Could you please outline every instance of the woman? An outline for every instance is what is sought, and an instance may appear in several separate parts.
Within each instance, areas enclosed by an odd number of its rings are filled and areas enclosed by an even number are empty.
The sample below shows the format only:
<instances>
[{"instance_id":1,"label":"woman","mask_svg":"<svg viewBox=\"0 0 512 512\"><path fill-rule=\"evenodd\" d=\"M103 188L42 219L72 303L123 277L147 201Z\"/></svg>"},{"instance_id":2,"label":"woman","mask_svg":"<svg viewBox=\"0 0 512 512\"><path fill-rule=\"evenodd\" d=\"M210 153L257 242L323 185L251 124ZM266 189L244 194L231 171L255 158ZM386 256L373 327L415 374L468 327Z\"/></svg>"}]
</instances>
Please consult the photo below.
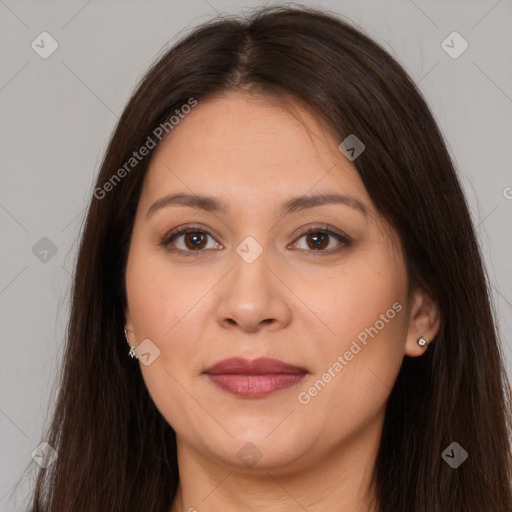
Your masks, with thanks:
<instances>
[{"instance_id":1,"label":"woman","mask_svg":"<svg viewBox=\"0 0 512 512\"><path fill-rule=\"evenodd\" d=\"M443 139L423 98L401 67L376 43L332 15L307 8L264 8L247 21L228 19L206 23L174 46L148 72L125 109L108 148L91 201L76 266L68 340L59 399L47 440L59 455L39 476L32 511L307 511L507 512L512 509L510 478L510 392L497 339L482 262L466 203Z\"/></svg>"}]
</instances>

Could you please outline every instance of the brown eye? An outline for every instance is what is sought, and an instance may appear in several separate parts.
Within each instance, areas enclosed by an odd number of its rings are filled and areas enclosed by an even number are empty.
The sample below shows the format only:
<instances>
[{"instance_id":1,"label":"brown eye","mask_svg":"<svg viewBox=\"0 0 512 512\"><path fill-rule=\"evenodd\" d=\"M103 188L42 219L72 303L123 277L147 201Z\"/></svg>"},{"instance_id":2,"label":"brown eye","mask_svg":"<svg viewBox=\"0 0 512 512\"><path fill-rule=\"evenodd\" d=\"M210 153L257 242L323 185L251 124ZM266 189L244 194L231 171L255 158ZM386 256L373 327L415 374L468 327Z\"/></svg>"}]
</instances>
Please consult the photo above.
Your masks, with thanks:
<instances>
[{"instance_id":1,"label":"brown eye","mask_svg":"<svg viewBox=\"0 0 512 512\"><path fill-rule=\"evenodd\" d=\"M183 234L185 245L188 249L192 250L196 250L203 249L206 244L207 237L208 235L202 232L189 232L184 234Z\"/></svg>"},{"instance_id":2,"label":"brown eye","mask_svg":"<svg viewBox=\"0 0 512 512\"><path fill-rule=\"evenodd\" d=\"M338 250L344 246L350 246L350 241L347 237L328 229L321 229L311 229L300 236L294 244L295 247L302 250L311 251L329 252ZM305 239L305 244L300 242L301 239Z\"/></svg>"},{"instance_id":3,"label":"brown eye","mask_svg":"<svg viewBox=\"0 0 512 512\"><path fill-rule=\"evenodd\" d=\"M178 254L189 255L199 255L209 249L218 249L223 248L221 244L215 241L215 240L211 234L205 230L194 226L190 226L169 234L161 241L161 245L167 249Z\"/></svg>"},{"instance_id":4,"label":"brown eye","mask_svg":"<svg viewBox=\"0 0 512 512\"><path fill-rule=\"evenodd\" d=\"M329 241L329 235L325 233L317 232L319 233L310 233L306 235L306 239L309 247L315 250L321 249L325 249L328 245Z\"/></svg>"}]
</instances>

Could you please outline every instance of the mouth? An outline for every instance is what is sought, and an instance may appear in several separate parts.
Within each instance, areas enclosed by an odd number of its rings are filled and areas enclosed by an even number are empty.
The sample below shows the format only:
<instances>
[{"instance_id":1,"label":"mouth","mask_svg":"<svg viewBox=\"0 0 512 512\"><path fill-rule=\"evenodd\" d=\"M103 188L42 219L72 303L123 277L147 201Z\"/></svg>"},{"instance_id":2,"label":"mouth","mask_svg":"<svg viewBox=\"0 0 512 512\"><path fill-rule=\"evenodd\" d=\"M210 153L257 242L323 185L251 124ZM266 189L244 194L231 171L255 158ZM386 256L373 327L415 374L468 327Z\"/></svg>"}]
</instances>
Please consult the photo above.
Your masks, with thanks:
<instances>
[{"instance_id":1,"label":"mouth","mask_svg":"<svg viewBox=\"0 0 512 512\"><path fill-rule=\"evenodd\" d=\"M211 381L220 388L236 396L247 398L258 398L263 397L282 389L290 387L300 382L308 372L305 368L292 365L276 359L262 358L251 360L236 357L222 360L204 371Z\"/></svg>"}]
</instances>

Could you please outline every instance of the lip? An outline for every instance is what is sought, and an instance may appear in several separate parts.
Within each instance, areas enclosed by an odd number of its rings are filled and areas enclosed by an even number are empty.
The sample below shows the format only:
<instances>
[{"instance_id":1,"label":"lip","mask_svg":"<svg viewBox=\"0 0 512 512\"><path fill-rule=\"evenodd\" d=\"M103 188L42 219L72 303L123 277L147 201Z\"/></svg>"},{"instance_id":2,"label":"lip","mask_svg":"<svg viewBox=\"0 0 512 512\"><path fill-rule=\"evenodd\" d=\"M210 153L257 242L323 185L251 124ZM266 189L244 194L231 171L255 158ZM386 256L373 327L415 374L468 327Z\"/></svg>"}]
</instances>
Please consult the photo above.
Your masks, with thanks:
<instances>
[{"instance_id":1,"label":"lip","mask_svg":"<svg viewBox=\"0 0 512 512\"><path fill-rule=\"evenodd\" d=\"M305 368L292 365L276 359L268 358L260 358L249 360L239 357L232 357L218 362L204 371L213 383L223 390L240 397L251 398L259 398L296 384L302 380L308 372Z\"/></svg>"}]
</instances>

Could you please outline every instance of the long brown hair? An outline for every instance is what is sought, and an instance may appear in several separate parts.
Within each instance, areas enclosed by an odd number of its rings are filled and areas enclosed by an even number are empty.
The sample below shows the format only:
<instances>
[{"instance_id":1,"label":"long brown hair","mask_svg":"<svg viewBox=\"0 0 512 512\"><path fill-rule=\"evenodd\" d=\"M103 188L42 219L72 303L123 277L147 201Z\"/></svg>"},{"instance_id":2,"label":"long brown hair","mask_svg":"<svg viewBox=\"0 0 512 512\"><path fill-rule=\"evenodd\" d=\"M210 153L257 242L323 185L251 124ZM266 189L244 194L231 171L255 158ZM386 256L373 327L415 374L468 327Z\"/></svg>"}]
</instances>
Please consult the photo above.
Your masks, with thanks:
<instances>
[{"instance_id":1,"label":"long brown hair","mask_svg":"<svg viewBox=\"0 0 512 512\"><path fill-rule=\"evenodd\" d=\"M198 102L215 94L243 90L258 94L292 98L309 105L341 141L353 133L367 146L363 154L353 162L375 206L401 237L411 286L423 286L438 300L442 319L439 333L423 357L405 359L390 395L374 475L381 512L508 512L512 511L510 434L511 430L510 391L490 304L489 291L471 218L448 151L432 115L417 88L399 64L370 38L330 13L303 7L275 7L259 9L247 19L231 17L213 20L197 28L166 52L146 74L124 111L110 141L97 181L95 194L90 203L76 264L63 370L54 416L45 440L58 451L58 459L38 475L31 512L169 511L179 481L175 433L157 410L143 382L139 366L127 357L127 346L123 333L126 300L124 274L134 217L150 156L142 159L118 180L111 179L173 113L193 98ZM468 459L455 470L440 455L454 441L468 452Z\"/></svg>"}]
</instances>

